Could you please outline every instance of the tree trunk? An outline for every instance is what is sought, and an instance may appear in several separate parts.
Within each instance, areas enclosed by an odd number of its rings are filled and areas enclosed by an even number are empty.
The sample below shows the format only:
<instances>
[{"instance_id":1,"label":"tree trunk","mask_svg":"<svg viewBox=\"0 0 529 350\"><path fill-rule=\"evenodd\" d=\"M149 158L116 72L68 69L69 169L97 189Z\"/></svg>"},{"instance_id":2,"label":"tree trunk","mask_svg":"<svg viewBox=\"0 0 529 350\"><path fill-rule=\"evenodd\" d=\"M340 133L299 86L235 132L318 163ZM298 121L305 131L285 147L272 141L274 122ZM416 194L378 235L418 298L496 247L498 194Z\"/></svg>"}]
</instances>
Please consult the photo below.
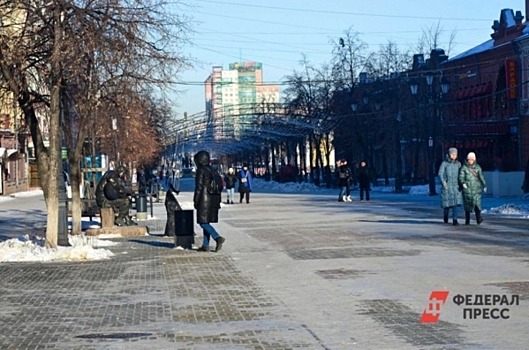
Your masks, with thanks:
<instances>
[{"instance_id":1,"label":"tree trunk","mask_svg":"<svg viewBox=\"0 0 529 350\"><path fill-rule=\"evenodd\" d=\"M59 202L58 193L59 185L58 181L63 178L60 173L61 151L61 97L62 69L61 58L62 44L61 9L57 6L54 10L54 33L55 39L51 55L50 88L51 93L50 97L49 144L48 183L48 197L46 201L48 212L45 246L48 248L56 248L58 243L59 219Z\"/></svg>"},{"instance_id":2,"label":"tree trunk","mask_svg":"<svg viewBox=\"0 0 529 350\"><path fill-rule=\"evenodd\" d=\"M388 161L388 153L385 148L385 145L382 153L383 155L383 170L385 182L385 186L389 186L390 182L389 180Z\"/></svg>"},{"instance_id":3,"label":"tree trunk","mask_svg":"<svg viewBox=\"0 0 529 350\"><path fill-rule=\"evenodd\" d=\"M49 175L48 182L48 197L46 198L47 212L48 210L45 247L50 248L56 248L58 243L59 215L58 182L62 178L62 174L59 173L60 167L61 137L60 132L60 86L57 82L52 88L51 95L51 108L49 128L49 132L50 140L48 170Z\"/></svg>"},{"instance_id":4,"label":"tree trunk","mask_svg":"<svg viewBox=\"0 0 529 350\"><path fill-rule=\"evenodd\" d=\"M310 134L309 139L309 165L310 169L309 170L310 175L311 183L314 183L314 166L313 162L314 156L314 135L312 134Z\"/></svg>"},{"instance_id":5,"label":"tree trunk","mask_svg":"<svg viewBox=\"0 0 529 350\"><path fill-rule=\"evenodd\" d=\"M80 186L82 179L80 168L79 156L72 155L74 156L69 157L70 173L71 195L71 215L72 219L71 234L74 235L78 235L82 233L82 216L81 214L82 208L80 196ZM70 153L77 153L77 149L76 151Z\"/></svg>"}]
</instances>

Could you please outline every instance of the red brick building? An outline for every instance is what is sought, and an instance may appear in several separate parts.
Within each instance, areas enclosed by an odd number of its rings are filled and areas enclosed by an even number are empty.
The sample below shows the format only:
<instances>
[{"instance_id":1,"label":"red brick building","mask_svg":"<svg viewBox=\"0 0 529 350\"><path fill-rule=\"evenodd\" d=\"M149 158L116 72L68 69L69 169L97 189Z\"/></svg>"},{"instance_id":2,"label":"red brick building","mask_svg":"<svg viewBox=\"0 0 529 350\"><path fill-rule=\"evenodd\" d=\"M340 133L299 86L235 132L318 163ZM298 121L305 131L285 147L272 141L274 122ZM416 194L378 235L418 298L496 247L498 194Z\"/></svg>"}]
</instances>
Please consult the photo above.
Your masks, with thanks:
<instances>
[{"instance_id":1,"label":"red brick building","mask_svg":"<svg viewBox=\"0 0 529 350\"><path fill-rule=\"evenodd\" d=\"M529 76L529 29L520 10L515 12L511 9L502 9L499 20L493 21L491 39L465 52L443 61L436 67L427 67L427 69L437 69L450 81L450 91L442 103L444 121L442 126L444 148L456 146L464 156L469 151L476 152L479 162L485 170L515 171L524 169L529 157L529 92L527 84ZM526 0L526 12L529 8L529 0Z\"/></svg>"}]
</instances>

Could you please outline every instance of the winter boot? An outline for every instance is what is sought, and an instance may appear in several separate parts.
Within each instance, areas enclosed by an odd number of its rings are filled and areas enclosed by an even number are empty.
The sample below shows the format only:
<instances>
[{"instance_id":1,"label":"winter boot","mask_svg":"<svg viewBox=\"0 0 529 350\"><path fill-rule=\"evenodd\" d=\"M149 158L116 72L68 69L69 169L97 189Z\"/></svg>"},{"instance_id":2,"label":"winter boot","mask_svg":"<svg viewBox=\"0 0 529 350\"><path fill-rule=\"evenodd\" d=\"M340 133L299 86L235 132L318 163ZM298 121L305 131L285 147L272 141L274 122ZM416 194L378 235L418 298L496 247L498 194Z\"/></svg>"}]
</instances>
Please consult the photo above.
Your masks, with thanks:
<instances>
[{"instance_id":1,"label":"winter boot","mask_svg":"<svg viewBox=\"0 0 529 350\"><path fill-rule=\"evenodd\" d=\"M137 226L138 224L133 219L128 216L127 215L124 219L125 225L128 226Z\"/></svg>"},{"instance_id":2,"label":"winter boot","mask_svg":"<svg viewBox=\"0 0 529 350\"><path fill-rule=\"evenodd\" d=\"M465 211L465 225L469 225L470 223L470 212Z\"/></svg>"},{"instance_id":3,"label":"winter boot","mask_svg":"<svg viewBox=\"0 0 529 350\"><path fill-rule=\"evenodd\" d=\"M453 219L453 225L455 226L459 225L458 220L457 219Z\"/></svg>"},{"instance_id":4,"label":"winter boot","mask_svg":"<svg viewBox=\"0 0 529 350\"><path fill-rule=\"evenodd\" d=\"M480 225L483 221L481 214L481 211L480 210L476 208L475 211L477 225Z\"/></svg>"},{"instance_id":5,"label":"winter boot","mask_svg":"<svg viewBox=\"0 0 529 350\"><path fill-rule=\"evenodd\" d=\"M449 208L448 210L448 208L444 208L443 217L443 221L444 223L448 223Z\"/></svg>"},{"instance_id":6,"label":"winter boot","mask_svg":"<svg viewBox=\"0 0 529 350\"><path fill-rule=\"evenodd\" d=\"M215 251L217 252L221 250L222 246L225 241L225 238L221 236L219 236L216 240L216 247Z\"/></svg>"},{"instance_id":7,"label":"winter boot","mask_svg":"<svg viewBox=\"0 0 529 350\"><path fill-rule=\"evenodd\" d=\"M126 219L123 217L119 217L119 216L115 219L114 224L116 226L128 226Z\"/></svg>"}]
</instances>

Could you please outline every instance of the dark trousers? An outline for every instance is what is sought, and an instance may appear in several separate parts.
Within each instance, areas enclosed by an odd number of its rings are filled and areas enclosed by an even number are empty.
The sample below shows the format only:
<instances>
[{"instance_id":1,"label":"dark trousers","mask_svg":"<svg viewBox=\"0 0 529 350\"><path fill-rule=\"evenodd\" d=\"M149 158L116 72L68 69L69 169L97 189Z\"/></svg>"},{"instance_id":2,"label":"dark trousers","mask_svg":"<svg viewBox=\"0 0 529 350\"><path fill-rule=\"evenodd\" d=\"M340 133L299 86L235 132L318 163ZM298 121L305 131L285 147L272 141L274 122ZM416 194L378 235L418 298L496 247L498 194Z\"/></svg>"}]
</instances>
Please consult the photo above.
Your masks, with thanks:
<instances>
[{"instance_id":1,"label":"dark trousers","mask_svg":"<svg viewBox=\"0 0 529 350\"><path fill-rule=\"evenodd\" d=\"M364 195L365 193L365 198L368 202L370 199L370 192L369 187L360 187L359 190L359 196L360 200L362 200L364 199Z\"/></svg>"},{"instance_id":2,"label":"dark trousers","mask_svg":"<svg viewBox=\"0 0 529 350\"><path fill-rule=\"evenodd\" d=\"M123 198L125 199L107 200L105 199L103 202L102 207L112 207L115 213L119 219L127 218L129 214L130 202L128 198Z\"/></svg>"},{"instance_id":3,"label":"dark trousers","mask_svg":"<svg viewBox=\"0 0 529 350\"><path fill-rule=\"evenodd\" d=\"M250 199L250 191L242 191L244 192L240 192L240 202L241 204L244 198L246 199L246 203L249 203Z\"/></svg>"}]
</instances>

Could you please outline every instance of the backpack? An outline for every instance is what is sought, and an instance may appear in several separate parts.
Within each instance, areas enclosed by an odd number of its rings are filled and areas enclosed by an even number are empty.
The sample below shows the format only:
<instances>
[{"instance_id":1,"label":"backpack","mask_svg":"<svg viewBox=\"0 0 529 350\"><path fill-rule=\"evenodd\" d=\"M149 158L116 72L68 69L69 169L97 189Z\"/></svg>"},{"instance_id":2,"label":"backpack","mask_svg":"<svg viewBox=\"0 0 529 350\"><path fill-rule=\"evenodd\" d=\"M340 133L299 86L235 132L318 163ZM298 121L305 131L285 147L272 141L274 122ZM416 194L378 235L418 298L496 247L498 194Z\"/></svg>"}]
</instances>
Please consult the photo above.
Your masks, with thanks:
<instances>
[{"instance_id":1,"label":"backpack","mask_svg":"<svg viewBox=\"0 0 529 350\"><path fill-rule=\"evenodd\" d=\"M221 194L224 186L224 183L222 177L218 171L214 170L212 170L212 174L210 183L207 190L209 194L213 195L217 195Z\"/></svg>"}]
</instances>

